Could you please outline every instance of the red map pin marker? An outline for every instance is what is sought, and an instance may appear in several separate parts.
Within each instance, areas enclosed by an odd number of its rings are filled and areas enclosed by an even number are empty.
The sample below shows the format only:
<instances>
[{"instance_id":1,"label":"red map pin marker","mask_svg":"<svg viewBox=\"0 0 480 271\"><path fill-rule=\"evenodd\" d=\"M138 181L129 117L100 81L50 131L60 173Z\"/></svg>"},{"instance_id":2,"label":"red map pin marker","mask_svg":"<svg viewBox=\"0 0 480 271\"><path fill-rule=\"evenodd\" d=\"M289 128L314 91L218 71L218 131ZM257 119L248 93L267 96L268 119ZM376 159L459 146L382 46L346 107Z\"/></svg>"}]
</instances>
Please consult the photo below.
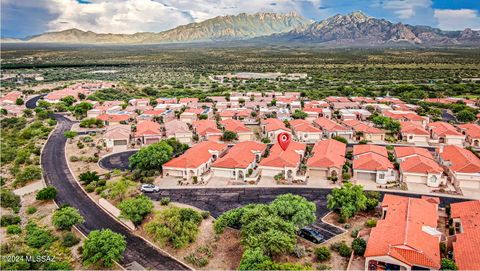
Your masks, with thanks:
<instances>
[{"instance_id":1,"label":"red map pin marker","mask_svg":"<svg viewBox=\"0 0 480 271\"><path fill-rule=\"evenodd\" d=\"M291 139L291 135L289 133L283 132L279 134L277 138L279 144L281 148L285 151L288 147L290 143Z\"/></svg>"}]
</instances>

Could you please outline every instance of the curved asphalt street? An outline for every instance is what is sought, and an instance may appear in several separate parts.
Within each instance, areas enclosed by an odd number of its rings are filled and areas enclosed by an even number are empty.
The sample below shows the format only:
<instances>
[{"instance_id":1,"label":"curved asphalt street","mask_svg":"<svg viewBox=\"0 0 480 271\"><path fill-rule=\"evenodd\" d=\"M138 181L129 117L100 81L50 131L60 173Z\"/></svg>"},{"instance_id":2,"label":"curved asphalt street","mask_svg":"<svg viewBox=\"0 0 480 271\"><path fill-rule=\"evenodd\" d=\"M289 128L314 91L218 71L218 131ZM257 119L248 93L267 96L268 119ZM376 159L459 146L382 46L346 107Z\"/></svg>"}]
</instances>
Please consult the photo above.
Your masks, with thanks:
<instances>
[{"instance_id":1,"label":"curved asphalt street","mask_svg":"<svg viewBox=\"0 0 480 271\"><path fill-rule=\"evenodd\" d=\"M45 145L42 153L41 162L44 178L47 184L54 186L57 190L57 195L55 199L58 205L68 204L78 209L86 221L78 226L79 230L86 235L93 230L106 229L110 229L125 236L127 247L124 253L124 257L120 262L121 266L126 266L131 263L136 262L147 269L158 270L188 270L188 267L153 247L144 240L133 234L93 202L81 189L69 170L65 156L65 149L66 139L62 133L71 129L73 122L66 118L57 114L53 114L58 123L56 128ZM31 108L35 107L34 102L27 103Z\"/></svg>"}]
</instances>

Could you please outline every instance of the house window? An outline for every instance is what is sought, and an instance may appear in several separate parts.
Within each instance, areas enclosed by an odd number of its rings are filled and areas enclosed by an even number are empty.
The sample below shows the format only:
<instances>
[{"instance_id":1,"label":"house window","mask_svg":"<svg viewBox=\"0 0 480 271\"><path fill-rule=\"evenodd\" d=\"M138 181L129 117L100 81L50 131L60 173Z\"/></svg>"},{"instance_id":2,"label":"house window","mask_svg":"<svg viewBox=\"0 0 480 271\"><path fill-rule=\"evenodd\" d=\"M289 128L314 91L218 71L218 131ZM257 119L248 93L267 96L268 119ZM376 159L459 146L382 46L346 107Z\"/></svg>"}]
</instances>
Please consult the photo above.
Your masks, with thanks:
<instances>
[{"instance_id":1,"label":"house window","mask_svg":"<svg viewBox=\"0 0 480 271\"><path fill-rule=\"evenodd\" d=\"M385 178L385 174L384 173L380 173L379 175L379 179L384 179Z\"/></svg>"}]
</instances>

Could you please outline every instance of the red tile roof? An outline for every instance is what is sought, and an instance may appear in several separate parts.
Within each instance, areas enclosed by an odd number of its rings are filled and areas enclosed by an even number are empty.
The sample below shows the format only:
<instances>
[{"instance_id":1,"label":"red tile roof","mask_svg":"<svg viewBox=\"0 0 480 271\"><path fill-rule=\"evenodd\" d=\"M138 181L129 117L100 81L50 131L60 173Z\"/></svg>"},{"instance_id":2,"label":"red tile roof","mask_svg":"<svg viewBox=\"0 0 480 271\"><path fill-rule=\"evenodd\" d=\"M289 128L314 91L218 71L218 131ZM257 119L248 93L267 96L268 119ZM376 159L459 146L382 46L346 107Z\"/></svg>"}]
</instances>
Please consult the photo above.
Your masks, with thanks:
<instances>
[{"instance_id":1,"label":"red tile roof","mask_svg":"<svg viewBox=\"0 0 480 271\"><path fill-rule=\"evenodd\" d=\"M428 124L429 129L433 131L433 133L437 134L439 136L449 136L447 135L456 136L462 136L462 134L455 129L455 127L448 123L444 122L433 122Z\"/></svg>"},{"instance_id":2,"label":"red tile roof","mask_svg":"<svg viewBox=\"0 0 480 271\"><path fill-rule=\"evenodd\" d=\"M427 158L423 156L418 155L416 156L410 157L406 159L402 162L400 164L400 169L402 172L425 173L425 174L430 173L442 173L443 169L437 162L432 159Z\"/></svg>"},{"instance_id":3,"label":"red tile roof","mask_svg":"<svg viewBox=\"0 0 480 271\"><path fill-rule=\"evenodd\" d=\"M323 129L329 131L345 131L349 130L348 128L332 120L326 118L320 117L322 118L318 118L313 122L317 125Z\"/></svg>"},{"instance_id":4,"label":"red tile roof","mask_svg":"<svg viewBox=\"0 0 480 271\"><path fill-rule=\"evenodd\" d=\"M227 145L212 141L204 141L200 143L193 146L180 156L171 160L164 164L163 168L173 168L192 169L197 168L203 164L207 163L213 156L211 151L216 151L220 153L227 149Z\"/></svg>"},{"instance_id":5,"label":"red tile roof","mask_svg":"<svg viewBox=\"0 0 480 271\"><path fill-rule=\"evenodd\" d=\"M456 241L453 243L454 257L459 270L480 270L480 201L478 200L451 204L451 214L452 218L459 218L464 232L456 234Z\"/></svg>"},{"instance_id":6,"label":"red tile roof","mask_svg":"<svg viewBox=\"0 0 480 271\"><path fill-rule=\"evenodd\" d=\"M387 208L386 218L378 221L377 226L372 229L364 256L366 257L383 256L390 256L410 266L422 266L434 269L440 269L439 237L432 235L426 231L433 232L437 227L437 221L438 217L437 210L438 206L427 199L410 198L388 194L386 194L382 203L382 207Z\"/></svg>"},{"instance_id":7,"label":"red tile roof","mask_svg":"<svg viewBox=\"0 0 480 271\"><path fill-rule=\"evenodd\" d=\"M11 91L4 96L0 98L0 103L7 101L14 103L16 102L16 100L22 96L22 92L16 91Z\"/></svg>"},{"instance_id":8,"label":"red tile roof","mask_svg":"<svg viewBox=\"0 0 480 271\"><path fill-rule=\"evenodd\" d=\"M389 169L393 169L394 168L393 164L389 161L389 159L384 156L380 155L376 153L370 152L354 158L353 163L353 169L358 170L364 170L373 171L380 170L385 171Z\"/></svg>"},{"instance_id":9,"label":"red tile roof","mask_svg":"<svg viewBox=\"0 0 480 271\"><path fill-rule=\"evenodd\" d=\"M386 148L383 146L368 144L361 144L357 145L354 145L353 150L353 155L355 156L366 153L371 152L376 153L385 157L388 157L388 154Z\"/></svg>"},{"instance_id":10,"label":"red tile roof","mask_svg":"<svg viewBox=\"0 0 480 271\"><path fill-rule=\"evenodd\" d=\"M400 111L394 110L387 110L382 112L383 115L389 117L393 119L400 120L418 121L422 121L425 120L424 117L419 116L418 114L412 111L398 110Z\"/></svg>"},{"instance_id":11,"label":"red tile roof","mask_svg":"<svg viewBox=\"0 0 480 271\"><path fill-rule=\"evenodd\" d=\"M313 126L310 122L301 119L297 119L289 122L293 130L298 131L310 133L321 133L321 130Z\"/></svg>"},{"instance_id":12,"label":"red tile roof","mask_svg":"<svg viewBox=\"0 0 480 271\"><path fill-rule=\"evenodd\" d=\"M410 146L400 147L396 146L398 147L394 147L394 149L396 157L401 158L408 156L420 155L433 160L433 156L432 155L426 148L416 147Z\"/></svg>"},{"instance_id":13,"label":"red tile roof","mask_svg":"<svg viewBox=\"0 0 480 271\"><path fill-rule=\"evenodd\" d=\"M424 135L429 136L429 132L427 131L421 126L417 124L410 122L406 121L408 122L400 122L401 126L401 133L404 134L405 134Z\"/></svg>"},{"instance_id":14,"label":"red tile roof","mask_svg":"<svg viewBox=\"0 0 480 271\"><path fill-rule=\"evenodd\" d=\"M224 128L225 130L232 131L238 133L245 133L252 132L250 129L245 126L243 122L236 120L231 119L228 119L220 121L220 123Z\"/></svg>"},{"instance_id":15,"label":"red tile roof","mask_svg":"<svg viewBox=\"0 0 480 271\"><path fill-rule=\"evenodd\" d=\"M196 131L199 135L205 136L208 134L218 134L222 132L217 128L216 122L212 120L196 120L198 121L194 121L193 124L192 124Z\"/></svg>"},{"instance_id":16,"label":"red tile roof","mask_svg":"<svg viewBox=\"0 0 480 271\"><path fill-rule=\"evenodd\" d=\"M462 130L464 130L466 135L472 138L480 138L480 125L475 124L471 123L466 123L468 124L462 124L457 126Z\"/></svg>"},{"instance_id":17,"label":"red tile roof","mask_svg":"<svg viewBox=\"0 0 480 271\"><path fill-rule=\"evenodd\" d=\"M244 141L246 142L241 142L232 147L226 155L220 158L212 164L212 167L229 168L240 168L244 169L246 168L255 161L256 157L255 153L263 153L267 147L265 144L252 141Z\"/></svg>"},{"instance_id":18,"label":"red tile roof","mask_svg":"<svg viewBox=\"0 0 480 271\"><path fill-rule=\"evenodd\" d=\"M361 132L369 134L382 134L386 133L382 130L371 126L363 122L356 120L346 120L342 122L346 123L345 124L353 129L357 132Z\"/></svg>"},{"instance_id":19,"label":"red tile roof","mask_svg":"<svg viewBox=\"0 0 480 271\"><path fill-rule=\"evenodd\" d=\"M480 172L480 159L477 157L470 151L460 147L451 145L446 145L448 146L444 146L443 151L439 154L442 160L450 162L452 165L448 168L454 172L471 173L476 173Z\"/></svg>"},{"instance_id":20,"label":"red tile roof","mask_svg":"<svg viewBox=\"0 0 480 271\"><path fill-rule=\"evenodd\" d=\"M116 126L111 126L107 127L106 131L103 136L103 138L110 139L129 139L131 133L131 129L130 125L114 125Z\"/></svg>"},{"instance_id":21,"label":"red tile roof","mask_svg":"<svg viewBox=\"0 0 480 271\"><path fill-rule=\"evenodd\" d=\"M315 145L312 151L314 155L308 159L307 164L308 167L314 167L325 168L334 167L341 168L345 162L346 144L332 139L318 141Z\"/></svg>"},{"instance_id":22,"label":"red tile roof","mask_svg":"<svg viewBox=\"0 0 480 271\"><path fill-rule=\"evenodd\" d=\"M287 167L295 167L299 165L301 156L299 153L301 151L305 151L306 145L302 143L294 141L292 141L284 152L281 148L277 143L270 149L270 153L268 157L264 158L260 163L261 166L274 167L278 167L282 168Z\"/></svg>"},{"instance_id":23,"label":"red tile roof","mask_svg":"<svg viewBox=\"0 0 480 271\"><path fill-rule=\"evenodd\" d=\"M281 120L273 118L269 118L262 121L262 125L265 125L265 129L267 132L280 130L289 131L291 130L287 128L286 128L284 123Z\"/></svg>"},{"instance_id":24,"label":"red tile roof","mask_svg":"<svg viewBox=\"0 0 480 271\"><path fill-rule=\"evenodd\" d=\"M163 134L160 130L160 124L156 123L157 122L150 121L146 120L148 121L142 121L137 124L136 128L135 137L147 136L154 135L160 136Z\"/></svg>"},{"instance_id":25,"label":"red tile roof","mask_svg":"<svg viewBox=\"0 0 480 271\"><path fill-rule=\"evenodd\" d=\"M97 117L97 119L104 121L113 122L128 121L130 118L131 117L127 114L102 114Z\"/></svg>"}]
</instances>

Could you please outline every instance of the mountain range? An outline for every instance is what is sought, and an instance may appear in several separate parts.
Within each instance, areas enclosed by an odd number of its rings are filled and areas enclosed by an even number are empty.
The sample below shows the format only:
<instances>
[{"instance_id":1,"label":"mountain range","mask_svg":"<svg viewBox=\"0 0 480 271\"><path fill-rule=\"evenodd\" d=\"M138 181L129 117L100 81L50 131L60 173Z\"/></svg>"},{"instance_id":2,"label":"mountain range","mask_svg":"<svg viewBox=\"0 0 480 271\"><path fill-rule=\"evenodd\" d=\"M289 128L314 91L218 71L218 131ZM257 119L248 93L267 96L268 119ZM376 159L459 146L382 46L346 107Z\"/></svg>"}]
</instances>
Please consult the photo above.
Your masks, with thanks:
<instances>
[{"instance_id":1,"label":"mountain range","mask_svg":"<svg viewBox=\"0 0 480 271\"><path fill-rule=\"evenodd\" d=\"M468 28L462 31L445 31L427 26L416 26L400 23L393 23L384 19L370 17L358 11L345 15L336 15L318 22L307 19L293 12L284 14L270 13L241 14L215 17L198 23L191 23L158 33L148 32L141 32L133 34L99 34L94 32L75 29L46 33L25 38L24 40L2 39L2 42L68 43L81 44L148 44L234 41L247 40L260 43L305 43L350 45L359 46L363 45L370 46L394 44L431 45L480 45L480 31L475 31Z\"/></svg>"}]
</instances>

